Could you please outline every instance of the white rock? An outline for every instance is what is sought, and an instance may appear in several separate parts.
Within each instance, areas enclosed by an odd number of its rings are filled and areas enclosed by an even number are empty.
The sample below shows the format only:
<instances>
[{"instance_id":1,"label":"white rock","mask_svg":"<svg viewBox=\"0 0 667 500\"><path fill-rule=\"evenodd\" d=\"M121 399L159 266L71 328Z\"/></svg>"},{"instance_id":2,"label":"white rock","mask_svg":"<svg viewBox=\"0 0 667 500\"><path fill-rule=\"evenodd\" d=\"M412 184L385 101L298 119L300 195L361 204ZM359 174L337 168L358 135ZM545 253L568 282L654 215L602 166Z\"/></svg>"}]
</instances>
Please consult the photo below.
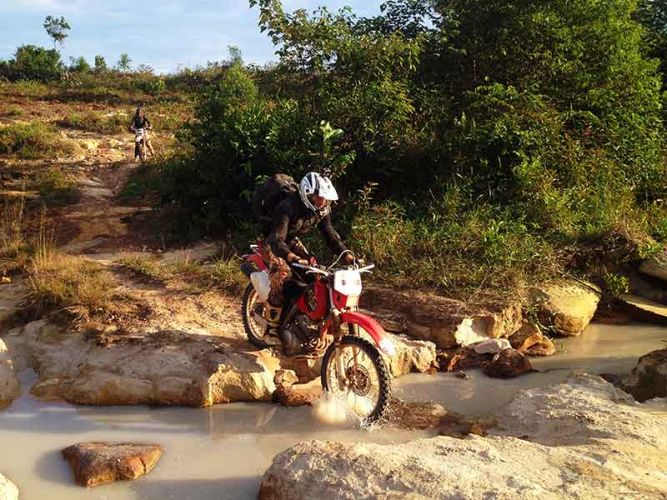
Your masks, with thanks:
<instances>
[{"instance_id":1,"label":"white rock","mask_svg":"<svg viewBox=\"0 0 667 500\"><path fill-rule=\"evenodd\" d=\"M506 349L510 349L511 347L509 340L505 339L489 339L472 345L472 349L479 354L495 354L500 352Z\"/></svg>"},{"instance_id":2,"label":"white rock","mask_svg":"<svg viewBox=\"0 0 667 500\"><path fill-rule=\"evenodd\" d=\"M277 455L263 478L259 497L263 499L305 499L316 498L339 499L374 498L483 499L543 498L548 499L585 498L607 499L628 498L663 498L667 492L667 435L664 431L667 403L653 399L650 407L635 403L622 392L598 377L587 375L575 375L562 384L523 391L498 414L499 430L486 437L471 435L462 440L443 436L395 445L311 441L300 443Z\"/></svg>"},{"instance_id":3,"label":"white rock","mask_svg":"<svg viewBox=\"0 0 667 500\"><path fill-rule=\"evenodd\" d=\"M17 487L8 479L0 473L0 500L18 500L19 491Z\"/></svg>"},{"instance_id":4,"label":"white rock","mask_svg":"<svg viewBox=\"0 0 667 500\"><path fill-rule=\"evenodd\" d=\"M0 338L0 408L3 408L11 404L14 399L20 394L20 385L15 372L13 362L7 347L4 341Z\"/></svg>"}]
</instances>

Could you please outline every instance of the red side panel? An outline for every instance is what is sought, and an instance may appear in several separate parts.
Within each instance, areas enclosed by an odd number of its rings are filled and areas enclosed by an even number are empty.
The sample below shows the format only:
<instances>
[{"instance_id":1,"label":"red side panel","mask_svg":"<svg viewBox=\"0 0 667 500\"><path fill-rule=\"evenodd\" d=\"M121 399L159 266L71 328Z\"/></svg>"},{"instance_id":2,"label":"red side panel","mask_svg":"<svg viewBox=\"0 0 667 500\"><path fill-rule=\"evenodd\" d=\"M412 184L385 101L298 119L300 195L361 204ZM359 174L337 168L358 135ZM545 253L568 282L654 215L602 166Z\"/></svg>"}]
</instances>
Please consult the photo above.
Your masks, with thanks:
<instances>
[{"instance_id":1,"label":"red side panel","mask_svg":"<svg viewBox=\"0 0 667 500\"><path fill-rule=\"evenodd\" d=\"M324 318L329 309L328 300L328 286L321 280L317 280L304 292L297 302L298 308L308 316L312 321L318 321Z\"/></svg>"}]
</instances>

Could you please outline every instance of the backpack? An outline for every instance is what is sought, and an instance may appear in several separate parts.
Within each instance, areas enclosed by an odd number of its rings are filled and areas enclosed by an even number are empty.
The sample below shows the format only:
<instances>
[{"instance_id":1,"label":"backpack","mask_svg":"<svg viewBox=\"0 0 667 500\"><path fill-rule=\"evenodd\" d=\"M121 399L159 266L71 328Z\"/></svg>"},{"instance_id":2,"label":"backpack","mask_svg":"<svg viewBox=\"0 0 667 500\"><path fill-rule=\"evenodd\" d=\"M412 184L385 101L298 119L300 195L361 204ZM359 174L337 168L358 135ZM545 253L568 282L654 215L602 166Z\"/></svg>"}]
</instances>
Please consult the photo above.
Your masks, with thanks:
<instances>
[{"instance_id":1,"label":"backpack","mask_svg":"<svg viewBox=\"0 0 667 500\"><path fill-rule=\"evenodd\" d=\"M298 192L299 186L292 177L286 174L274 174L255 189L251 203L252 211L256 218L260 222L264 222L272 220L274 210L282 200L286 198L290 194Z\"/></svg>"}]
</instances>

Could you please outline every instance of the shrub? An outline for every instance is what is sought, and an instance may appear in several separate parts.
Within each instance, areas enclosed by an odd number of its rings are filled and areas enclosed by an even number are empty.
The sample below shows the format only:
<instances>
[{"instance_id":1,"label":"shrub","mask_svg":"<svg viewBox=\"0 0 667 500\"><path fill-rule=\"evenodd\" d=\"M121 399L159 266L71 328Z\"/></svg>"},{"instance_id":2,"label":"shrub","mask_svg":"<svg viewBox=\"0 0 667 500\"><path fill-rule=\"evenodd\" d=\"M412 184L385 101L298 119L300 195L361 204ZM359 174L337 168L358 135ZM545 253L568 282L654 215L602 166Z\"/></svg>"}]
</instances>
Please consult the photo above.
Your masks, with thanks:
<instances>
[{"instance_id":1,"label":"shrub","mask_svg":"<svg viewBox=\"0 0 667 500\"><path fill-rule=\"evenodd\" d=\"M54 166L39 171L35 173L33 180L29 183L28 187L38 191L42 197L42 201L51 206L67 204L76 202L79 198L79 193L76 182L63 173L62 169Z\"/></svg>"},{"instance_id":2,"label":"shrub","mask_svg":"<svg viewBox=\"0 0 667 500\"><path fill-rule=\"evenodd\" d=\"M16 124L5 126L0 126L0 154L6 154L10 156L27 159L53 157L71 154L74 149L74 145L62 138L55 128L47 124L39 122L33 122L25 124Z\"/></svg>"},{"instance_id":3,"label":"shrub","mask_svg":"<svg viewBox=\"0 0 667 500\"><path fill-rule=\"evenodd\" d=\"M9 61L8 65L4 70L9 74L5 75L11 80L38 80L44 82L58 79L63 71L63 65L58 52L53 49L47 49L31 45L25 45L17 48L14 59Z\"/></svg>"},{"instance_id":4,"label":"shrub","mask_svg":"<svg viewBox=\"0 0 667 500\"><path fill-rule=\"evenodd\" d=\"M130 120L129 115L124 113L112 113L108 114L92 111L87 111L80 113L74 112L57 123L61 126L68 127L104 134L116 134L126 131Z\"/></svg>"},{"instance_id":5,"label":"shrub","mask_svg":"<svg viewBox=\"0 0 667 500\"><path fill-rule=\"evenodd\" d=\"M78 257L52 252L46 252L34 259L29 269L29 280L31 288L30 298L35 302L68 310L81 318L86 319L94 314L108 310L113 304L112 298L114 291L118 284L111 273L102 269L100 265Z\"/></svg>"}]
</instances>

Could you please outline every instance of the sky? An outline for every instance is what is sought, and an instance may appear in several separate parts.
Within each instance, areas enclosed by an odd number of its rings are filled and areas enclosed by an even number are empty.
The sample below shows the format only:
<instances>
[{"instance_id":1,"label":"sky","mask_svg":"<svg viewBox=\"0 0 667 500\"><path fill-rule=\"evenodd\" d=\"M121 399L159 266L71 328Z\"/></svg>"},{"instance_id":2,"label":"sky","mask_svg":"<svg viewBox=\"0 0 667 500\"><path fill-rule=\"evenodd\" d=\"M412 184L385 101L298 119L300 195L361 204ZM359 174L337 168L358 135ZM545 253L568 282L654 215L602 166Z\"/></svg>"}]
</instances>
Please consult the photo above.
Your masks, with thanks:
<instances>
[{"instance_id":1,"label":"sky","mask_svg":"<svg viewBox=\"0 0 667 500\"><path fill-rule=\"evenodd\" d=\"M158 73L172 72L184 67L204 66L209 61L219 61L227 58L229 44L240 48L245 62L261 64L275 60L274 49L268 37L259 31L257 9L250 9L247 0L0 0L0 59L10 59L19 45L30 44L52 48L54 44L43 28L44 19L48 14L57 17L64 16L71 26L68 37L59 49L66 63L70 57L84 56L92 65L95 55L102 55L110 67L116 63L121 53L129 54L133 67L142 64L150 65ZM284 9L289 11L299 8L312 10L323 4L333 10L349 5L359 17L377 14L382 0L283 0Z\"/></svg>"}]
</instances>

